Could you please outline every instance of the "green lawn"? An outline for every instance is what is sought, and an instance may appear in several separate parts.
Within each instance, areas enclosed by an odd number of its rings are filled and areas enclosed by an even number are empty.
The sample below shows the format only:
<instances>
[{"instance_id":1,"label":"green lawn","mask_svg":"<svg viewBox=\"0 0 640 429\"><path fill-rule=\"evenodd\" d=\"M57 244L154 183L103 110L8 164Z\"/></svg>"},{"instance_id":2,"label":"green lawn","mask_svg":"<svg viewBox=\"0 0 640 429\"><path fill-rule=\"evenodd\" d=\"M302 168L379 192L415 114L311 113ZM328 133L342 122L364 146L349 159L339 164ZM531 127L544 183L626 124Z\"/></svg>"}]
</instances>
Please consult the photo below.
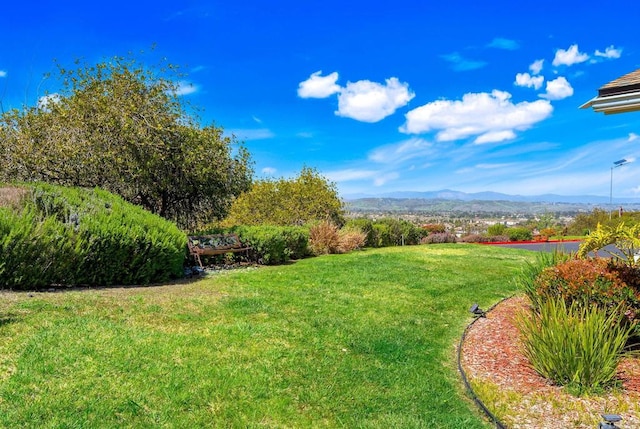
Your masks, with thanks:
<instances>
[{"instance_id":1,"label":"green lawn","mask_svg":"<svg viewBox=\"0 0 640 429\"><path fill-rule=\"evenodd\" d=\"M512 278L532 252L486 246L455 244L381 249L307 259L292 264L212 275L191 283L154 287L73 291L61 293L0 293L0 427L13 428L211 427L230 428L301 428L309 427L380 428L489 428L464 393L455 364L455 347L470 317L468 310L474 301L485 308L517 291Z\"/></svg>"}]
</instances>

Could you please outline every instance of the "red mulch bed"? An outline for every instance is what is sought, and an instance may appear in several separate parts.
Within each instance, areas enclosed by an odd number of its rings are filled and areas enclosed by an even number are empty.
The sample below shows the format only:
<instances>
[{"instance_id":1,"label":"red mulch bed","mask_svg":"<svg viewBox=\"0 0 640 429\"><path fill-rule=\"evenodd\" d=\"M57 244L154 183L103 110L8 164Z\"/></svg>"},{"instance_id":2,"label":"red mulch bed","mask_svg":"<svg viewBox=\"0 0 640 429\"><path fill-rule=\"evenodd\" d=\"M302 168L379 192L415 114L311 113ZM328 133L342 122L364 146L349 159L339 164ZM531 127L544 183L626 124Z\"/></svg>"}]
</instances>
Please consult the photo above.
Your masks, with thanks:
<instances>
[{"instance_id":1,"label":"red mulch bed","mask_svg":"<svg viewBox=\"0 0 640 429\"><path fill-rule=\"evenodd\" d=\"M619 377L622 382L621 391L597 397L573 397L560 387L552 385L532 368L520 349L519 333L514 323L516 314L527 309L528 302L526 297L519 296L504 300L487 313L486 318L480 318L468 330L462 348L462 365L469 380L489 382L498 387L501 392L514 392L524 398L505 416L496 416L510 427L527 428L566 427L598 427L575 423L575 409L588 409L597 423L600 413L614 413L622 415L623 421L618 425L622 428L640 427L640 358L625 358L619 366ZM566 406L564 410L555 405L551 407L546 404L536 404L541 398L550 398ZM491 409L490 404L484 403Z\"/></svg>"}]
</instances>

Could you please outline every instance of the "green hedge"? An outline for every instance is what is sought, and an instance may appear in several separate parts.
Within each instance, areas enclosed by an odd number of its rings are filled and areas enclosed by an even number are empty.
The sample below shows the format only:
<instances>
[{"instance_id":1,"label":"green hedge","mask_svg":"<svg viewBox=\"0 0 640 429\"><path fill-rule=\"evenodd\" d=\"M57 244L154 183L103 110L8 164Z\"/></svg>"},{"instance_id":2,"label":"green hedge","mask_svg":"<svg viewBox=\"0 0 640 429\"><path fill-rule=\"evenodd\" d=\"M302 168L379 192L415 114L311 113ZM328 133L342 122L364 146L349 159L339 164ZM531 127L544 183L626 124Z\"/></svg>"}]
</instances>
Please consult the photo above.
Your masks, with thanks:
<instances>
[{"instance_id":1,"label":"green hedge","mask_svg":"<svg viewBox=\"0 0 640 429\"><path fill-rule=\"evenodd\" d=\"M523 227L513 227L505 230L504 233L508 236L510 241L532 241L533 237L532 231L527 228Z\"/></svg>"},{"instance_id":2,"label":"green hedge","mask_svg":"<svg viewBox=\"0 0 640 429\"><path fill-rule=\"evenodd\" d=\"M29 197L25 199L22 209L0 208L0 287L19 289L29 289L55 285L84 285L145 284L164 281L182 276L186 245L186 235L170 222L126 202L119 197L99 189L90 190L41 184L27 185L31 190Z\"/></svg>"},{"instance_id":3,"label":"green hedge","mask_svg":"<svg viewBox=\"0 0 640 429\"><path fill-rule=\"evenodd\" d=\"M268 265L283 263L293 259L299 259L310 255L309 244L309 231L307 227L281 226L266 226L238 226L233 228L232 231L238 234L242 242L251 247L252 258L261 263Z\"/></svg>"}]
</instances>

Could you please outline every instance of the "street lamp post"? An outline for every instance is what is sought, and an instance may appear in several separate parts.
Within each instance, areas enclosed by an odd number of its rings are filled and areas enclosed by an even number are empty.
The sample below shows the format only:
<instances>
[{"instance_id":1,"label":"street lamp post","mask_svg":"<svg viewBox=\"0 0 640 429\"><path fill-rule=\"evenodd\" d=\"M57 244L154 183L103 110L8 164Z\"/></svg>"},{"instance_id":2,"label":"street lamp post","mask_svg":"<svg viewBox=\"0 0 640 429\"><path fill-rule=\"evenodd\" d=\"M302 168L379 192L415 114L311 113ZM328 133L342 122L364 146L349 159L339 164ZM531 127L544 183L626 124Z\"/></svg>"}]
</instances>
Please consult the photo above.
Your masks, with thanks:
<instances>
[{"instance_id":1,"label":"street lamp post","mask_svg":"<svg viewBox=\"0 0 640 429\"><path fill-rule=\"evenodd\" d=\"M613 170L618 167L620 167L629 162L625 159L621 159L621 160L616 161L612 164L614 164L611 168L610 192L610 210L609 215L610 221L612 217L613 205L612 201L613 179Z\"/></svg>"}]
</instances>

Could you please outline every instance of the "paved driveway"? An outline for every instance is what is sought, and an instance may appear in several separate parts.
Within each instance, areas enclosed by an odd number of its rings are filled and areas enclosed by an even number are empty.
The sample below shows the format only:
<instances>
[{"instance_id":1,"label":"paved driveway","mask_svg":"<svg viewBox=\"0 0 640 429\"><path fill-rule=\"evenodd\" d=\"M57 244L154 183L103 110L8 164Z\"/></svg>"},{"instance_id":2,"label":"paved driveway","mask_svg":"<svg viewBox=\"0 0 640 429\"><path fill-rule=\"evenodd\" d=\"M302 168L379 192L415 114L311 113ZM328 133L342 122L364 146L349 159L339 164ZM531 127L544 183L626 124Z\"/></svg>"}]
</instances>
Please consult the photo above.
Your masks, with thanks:
<instances>
[{"instance_id":1,"label":"paved driveway","mask_svg":"<svg viewBox=\"0 0 640 429\"><path fill-rule=\"evenodd\" d=\"M495 244L504 247L510 247L534 251L551 252L557 249L566 253L577 252L581 241L565 241L563 242L553 242L531 243L515 243ZM599 252L599 256L604 257L609 257L609 254L605 250L618 253L616 247L612 245L607 246Z\"/></svg>"},{"instance_id":2,"label":"paved driveway","mask_svg":"<svg viewBox=\"0 0 640 429\"><path fill-rule=\"evenodd\" d=\"M535 251L542 251L551 252L557 249L563 251L567 253L572 252L577 252L579 246L581 242L577 241L567 241L563 242L552 242L530 243L514 243L496 244L499 246L516 248Z\"/></svg>"}]
</instances>

